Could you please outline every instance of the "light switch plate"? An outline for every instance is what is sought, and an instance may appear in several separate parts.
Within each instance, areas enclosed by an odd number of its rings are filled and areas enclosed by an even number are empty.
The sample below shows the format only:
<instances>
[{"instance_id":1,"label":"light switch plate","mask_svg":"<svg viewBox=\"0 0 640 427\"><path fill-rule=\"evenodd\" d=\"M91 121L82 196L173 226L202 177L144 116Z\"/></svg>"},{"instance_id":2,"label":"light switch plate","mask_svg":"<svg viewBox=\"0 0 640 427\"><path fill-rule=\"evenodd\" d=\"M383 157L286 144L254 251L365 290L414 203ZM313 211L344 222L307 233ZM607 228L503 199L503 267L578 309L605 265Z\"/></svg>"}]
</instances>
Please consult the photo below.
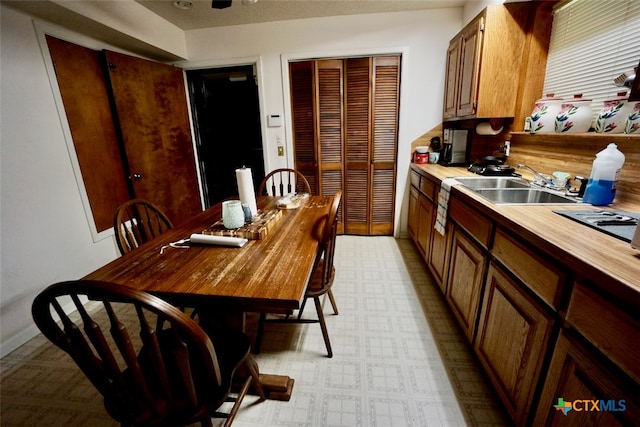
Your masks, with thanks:
<instances>
[{"instance_id":1,"label":"light switch plate","mask_svg":"<svg viewBox=\"0 0 640 427\"><path fill-rule=\"evenodd\" d=\"M268 115L267 118L267 123L268 127L281 127L282 125L282 119L281 115Z\"/></svg>"}]
</instances>

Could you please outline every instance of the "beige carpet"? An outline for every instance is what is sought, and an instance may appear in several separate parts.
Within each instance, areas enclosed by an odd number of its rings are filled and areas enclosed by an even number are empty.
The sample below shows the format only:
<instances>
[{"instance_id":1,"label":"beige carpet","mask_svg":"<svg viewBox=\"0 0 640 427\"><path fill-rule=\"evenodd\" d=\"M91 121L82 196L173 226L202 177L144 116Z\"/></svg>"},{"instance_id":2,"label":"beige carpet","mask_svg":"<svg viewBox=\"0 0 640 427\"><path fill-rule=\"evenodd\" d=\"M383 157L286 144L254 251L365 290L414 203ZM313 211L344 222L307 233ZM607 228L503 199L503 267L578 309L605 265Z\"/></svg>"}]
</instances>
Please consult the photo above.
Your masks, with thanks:
<instances>
[{"instance_id":1,"label":"beige carpet","mask_svg":"<svg viewBox=\"0 0 640 427\"><path fill-rule=\"evenodd\" d=\"M299 325L267 324L261 355L255 356L263 373L288 374L296 379L291 402L268 401L258 403L252 395L246 398L233 426L485 426L510 425L508 419L437 287L431 278L410 241L388 237L338 236L336 259L337 275L334 290L340 312L338 316L331 315L329 305L325 311L334 352L332 360L327 358L319 326L315 324ZM1 360L1 426L118 426L105 412L100 396L66 354L38 336ZM253 333L256 316L248 316L248 332ZM310 318L314 313L312 304L304 313Z\"/></svg>"}]
</instances>

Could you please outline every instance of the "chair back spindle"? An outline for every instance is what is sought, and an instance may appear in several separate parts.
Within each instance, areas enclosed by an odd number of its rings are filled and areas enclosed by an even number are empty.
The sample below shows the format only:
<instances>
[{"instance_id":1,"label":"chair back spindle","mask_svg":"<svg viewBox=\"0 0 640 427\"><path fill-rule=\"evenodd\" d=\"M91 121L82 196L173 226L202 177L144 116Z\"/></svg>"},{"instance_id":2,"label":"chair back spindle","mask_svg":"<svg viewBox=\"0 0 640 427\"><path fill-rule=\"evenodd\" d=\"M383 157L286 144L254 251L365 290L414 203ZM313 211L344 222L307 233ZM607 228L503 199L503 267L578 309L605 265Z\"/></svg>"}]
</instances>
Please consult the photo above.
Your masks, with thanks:
<instances>
[{"instance_id":1,"label":"chair back spindle","mask_svg":"<svg viewBox=\"0 0 640 427\"><path fill-rule=\"evenodd\" d=\"M283 196L293 193L311 193L311 189L308 181L303 174L293 169L288 169L284 168L274 170L265 176L258 189L258 195Z\"/></svg>"},{"instance_id":2,"label":"chair back spindle","mask_svg":"<svg viewBox=\"0 0 640 427\"><path fill-rule=\"evenodd\" d=\"M155 205L150 202L140 199L132 199L122 204L116 211L114 218L114 227L115 235L118 247L122 255L136 248L172 228L172 223L164 213Z\"/></svg>"}]
</instances>

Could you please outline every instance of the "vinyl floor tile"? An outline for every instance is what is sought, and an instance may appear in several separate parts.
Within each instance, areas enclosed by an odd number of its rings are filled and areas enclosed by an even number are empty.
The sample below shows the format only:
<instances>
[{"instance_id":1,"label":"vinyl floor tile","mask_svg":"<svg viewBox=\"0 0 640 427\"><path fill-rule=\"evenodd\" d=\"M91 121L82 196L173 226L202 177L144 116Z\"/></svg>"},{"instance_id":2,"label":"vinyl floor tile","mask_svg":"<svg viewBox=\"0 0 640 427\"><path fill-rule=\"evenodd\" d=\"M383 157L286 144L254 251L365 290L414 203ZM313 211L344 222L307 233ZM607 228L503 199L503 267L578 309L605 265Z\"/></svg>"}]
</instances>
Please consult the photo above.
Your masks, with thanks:
<instances>
[{"instance_id":1,"label":"vinyl floor tile","mask_svg":"<svg viewBox=\"0 0 640 427\"><path fill-rule=\"evenodd\" d=\"M467 341L454 319L436 283L432 279L411 241L389 237L338 236L335 261L336 277L333 288L340 314L333 315L329 303L325 304L325 316L335 357L328 359L319 324L266 324L261 353L254 356L263 373L286 374L295 379L292 398L289 402L273 401L259 402L255 396L247 396L234 423L238 427L277 426L295 427L418 426L487 426L510 425L495 392L488 383ZM1 360L1 426L63 425L68 426L116 426L103 409L101 398L66 355L39 335ZM254 336L257 314L247 314L247 333ZM304 318L315 318L314 304L309 304L304 311ZM214 425L222 425L221 420L214 420Z\"/></svg>"}]
</instances>

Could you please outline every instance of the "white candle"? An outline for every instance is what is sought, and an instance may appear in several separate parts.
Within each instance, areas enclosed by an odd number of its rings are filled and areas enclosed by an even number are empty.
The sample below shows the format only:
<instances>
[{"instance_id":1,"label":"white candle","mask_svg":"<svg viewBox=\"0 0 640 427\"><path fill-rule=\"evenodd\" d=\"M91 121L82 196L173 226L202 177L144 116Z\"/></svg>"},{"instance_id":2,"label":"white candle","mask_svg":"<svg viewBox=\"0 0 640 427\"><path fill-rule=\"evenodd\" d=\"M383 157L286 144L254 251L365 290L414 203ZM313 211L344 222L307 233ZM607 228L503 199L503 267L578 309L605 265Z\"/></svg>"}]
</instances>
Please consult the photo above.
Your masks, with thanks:
<instances>
[{"instance_id":1,"label":"white candle","mask_svg":"<svg viewBox=\"0 0 640 427\"><path fill-rule=\"evenodd\" d=\"M248 205L250 209L253 216L257 215L257 206L251 170L250 168L241 168L235 170L236 174L239 197L242 204Z\"/></svg>"}]
</instances>

